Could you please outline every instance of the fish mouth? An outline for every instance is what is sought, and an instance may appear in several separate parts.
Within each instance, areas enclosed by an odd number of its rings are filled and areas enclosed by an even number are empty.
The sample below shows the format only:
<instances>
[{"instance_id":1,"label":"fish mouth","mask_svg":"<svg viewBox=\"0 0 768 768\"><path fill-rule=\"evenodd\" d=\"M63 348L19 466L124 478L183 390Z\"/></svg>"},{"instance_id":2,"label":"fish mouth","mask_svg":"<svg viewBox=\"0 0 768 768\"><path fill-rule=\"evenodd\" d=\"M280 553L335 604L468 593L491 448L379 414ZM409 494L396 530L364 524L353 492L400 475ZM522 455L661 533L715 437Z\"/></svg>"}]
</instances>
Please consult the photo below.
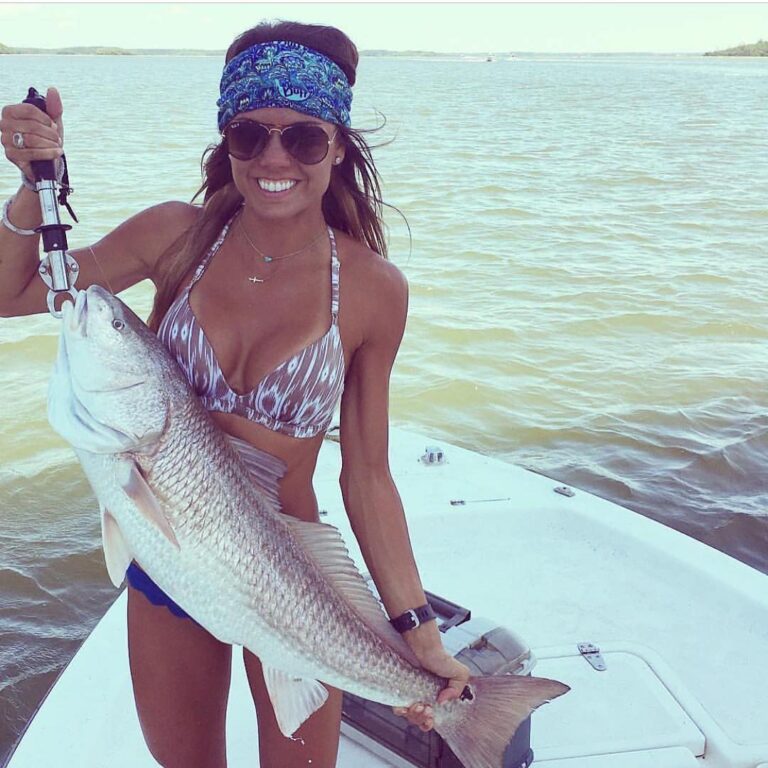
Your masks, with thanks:
<instances>
[{"instance_id":1,"label":"fish mouth","mask_svg":"<svg viewBox=\"0 0 768 768\"><path fill-rule=\"evenodd\" d=\"M88 308L87 295L87 290L82 290L78 292L75 302L74 308L70 322L70 330L83 338L87 338L87 312Z\"/></svg>"},{"instance_id":2,"label":"fish mouth","mask_svg":"<svg viewBox=\"0 0 768 768\"><path fill-rule=\"evenodd\" d=\"M89 387L84 386L78 382L78 390L90 394L96 394L124 392L141 386L145 384L147 380L145 379L139 379L131 382L123 386Z\"/></svg>"}]
</instances>

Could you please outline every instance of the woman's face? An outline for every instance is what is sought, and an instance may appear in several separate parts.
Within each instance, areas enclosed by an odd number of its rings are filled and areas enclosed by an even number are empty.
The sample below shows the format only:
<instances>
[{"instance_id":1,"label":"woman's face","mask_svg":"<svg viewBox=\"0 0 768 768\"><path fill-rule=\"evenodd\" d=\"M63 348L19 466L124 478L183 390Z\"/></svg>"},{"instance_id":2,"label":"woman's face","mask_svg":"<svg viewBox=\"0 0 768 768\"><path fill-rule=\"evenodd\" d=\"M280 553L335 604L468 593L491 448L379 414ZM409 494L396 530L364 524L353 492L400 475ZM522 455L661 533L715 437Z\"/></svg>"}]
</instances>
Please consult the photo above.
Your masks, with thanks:
<instances>
[{"instance_id":1,"label":"woman's face","mask_svg":"<svg viewBox=\"0 0 768 768\"><path fill-rule=\"evenodd\" d=\"M329 139L336 134L324 159L317 164L304 164L297 160L282 146L280 134L275 131L270 134L266 145L262 152L250 160L240 160L230 155L233 179L246 204L258 217L276 220L292 218L307 213L318 213L321 209L322 198L328 187L335 158L344 158L344 148L335 125L287 108L262 108L237 115L236 121L251 120L271 127L284 128L295 123L313 123L322 127Z\"/></svg>"}]
</instances>

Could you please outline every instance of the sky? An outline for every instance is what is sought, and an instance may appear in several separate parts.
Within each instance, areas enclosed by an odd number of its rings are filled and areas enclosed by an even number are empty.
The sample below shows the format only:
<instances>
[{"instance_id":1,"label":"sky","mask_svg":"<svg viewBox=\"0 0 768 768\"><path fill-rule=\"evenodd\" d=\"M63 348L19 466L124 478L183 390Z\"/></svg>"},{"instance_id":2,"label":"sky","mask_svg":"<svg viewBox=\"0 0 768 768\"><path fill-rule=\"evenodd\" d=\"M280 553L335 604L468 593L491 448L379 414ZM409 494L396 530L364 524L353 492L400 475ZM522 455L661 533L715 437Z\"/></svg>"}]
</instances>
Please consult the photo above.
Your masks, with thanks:
<instances>
[{"instance_id":1,"label":"sky","mask_svg":"<svg viewBox=\"0 0 768 768\"><path fill-rule=\"evenodd\" d=\"M181 3L112 3L98 2L0 3L0 43L11 46L57 47L102 45L129 48L193 48L224 50L236 35L263 19L280 18L334 25L346 32L360 49L421 50L444 52L704 52L768 38L768 2L739 3L697 2L667 3L560 2L524 3L383 2Z\"/></svg>"}]
</instances>

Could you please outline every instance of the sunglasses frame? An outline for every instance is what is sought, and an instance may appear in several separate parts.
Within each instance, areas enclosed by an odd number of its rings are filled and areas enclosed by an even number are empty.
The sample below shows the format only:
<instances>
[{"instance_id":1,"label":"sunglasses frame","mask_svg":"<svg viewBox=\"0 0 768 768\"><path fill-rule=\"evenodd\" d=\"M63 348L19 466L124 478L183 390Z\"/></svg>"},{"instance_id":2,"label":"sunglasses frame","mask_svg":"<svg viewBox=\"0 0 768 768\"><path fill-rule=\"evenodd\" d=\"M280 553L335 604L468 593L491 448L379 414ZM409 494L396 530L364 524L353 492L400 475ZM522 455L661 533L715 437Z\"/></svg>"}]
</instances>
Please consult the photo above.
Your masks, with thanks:
<instances>
[{"instance_id":1,"label":"sunglasses frame","mask_svg":"<svg viewBox=\"0 0 768 768\"><path fill-rule=\"evenodd\" d=\"M255 120L241 119L232 121L223 129L222 134L227 141L229 154L239 160L244 161L252 160L262 154L267 147L272 133L276 131L279 135L281 147L295 160L304 165L317 165L325 160L330 150L331 145L338 133L338 127L329 138L323 126L318 123L310 122L297 122L282 127L263 123ZM304 162L293 155L283 142L283 133L298 126L313 126L322 131L327 136L327 144L324 155L318 160L311 163ZM267 131L266 141L261 150L249 156L242 157L233 153L229 141L228 132L233 126L242 124L253 124Z\"/></svg>"}]
</instances>

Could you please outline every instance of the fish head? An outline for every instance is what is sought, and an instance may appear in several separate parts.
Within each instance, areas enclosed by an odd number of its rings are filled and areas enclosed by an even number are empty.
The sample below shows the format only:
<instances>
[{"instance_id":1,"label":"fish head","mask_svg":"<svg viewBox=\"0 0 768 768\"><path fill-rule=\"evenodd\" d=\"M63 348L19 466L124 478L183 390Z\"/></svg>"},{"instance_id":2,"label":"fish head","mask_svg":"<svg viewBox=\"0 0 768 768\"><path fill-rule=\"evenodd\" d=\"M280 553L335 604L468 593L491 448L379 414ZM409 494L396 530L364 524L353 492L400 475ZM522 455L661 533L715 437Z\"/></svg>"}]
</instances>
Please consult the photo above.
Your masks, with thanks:
<instances>
[{"instance_id":1,"label":"fish head","mask_svg":"<svg viewBox=\"0 0 768 768\"><path fill-rule=\"evenodd\" d=\"M78 293L75 303L66 302L62 309L62 324L58 356L49 388L49 420L54 429L77 449L98 453L116 453L146 448L158 439L167 425L172 400L178 393L180 374L178 367L155 334L118 298L100 286L93 285Z\"/></svg>"}]
</instances>

